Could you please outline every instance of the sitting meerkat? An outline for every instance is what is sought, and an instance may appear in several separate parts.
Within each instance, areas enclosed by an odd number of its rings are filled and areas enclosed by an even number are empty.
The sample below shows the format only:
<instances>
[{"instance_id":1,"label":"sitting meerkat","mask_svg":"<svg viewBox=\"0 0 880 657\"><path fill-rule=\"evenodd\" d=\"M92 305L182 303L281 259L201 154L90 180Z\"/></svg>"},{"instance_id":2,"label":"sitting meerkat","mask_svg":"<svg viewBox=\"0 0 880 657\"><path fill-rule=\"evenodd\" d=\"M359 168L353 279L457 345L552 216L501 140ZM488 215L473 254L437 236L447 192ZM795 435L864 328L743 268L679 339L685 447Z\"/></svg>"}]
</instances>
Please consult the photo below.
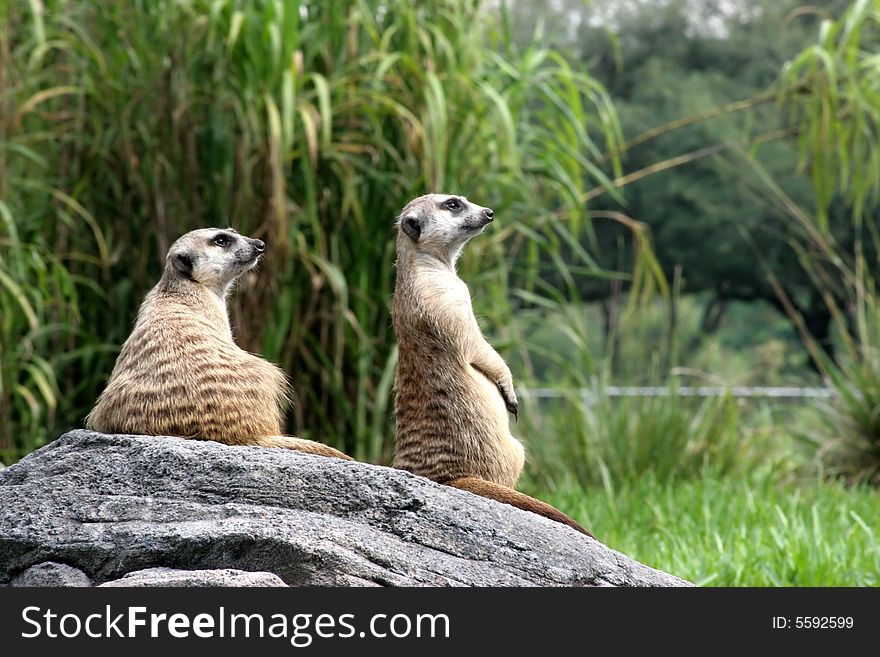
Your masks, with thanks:
<instances>
[{"instance_id":1,"label":"sitting meerkat","mask_svg":"<svg viewBox=\"0 0 880 657\"><path fill-rule=\"evenodd\" d=\"M469 289L456 273L455 265L466 243L493 220L494 212L455 195L429 194L408 202L398 219L396 281L392 313L399 349L395 386L395 414L396 436L394 466L451 486L542 515L592 536L587 530L554 507L514 490L524 464L523 445L511 435L508 412L518 417L518 404L509 367L482 335L473 312Z\"/></svg>"},{"instance_id":2,"label":"sitting meerkat","mask_svg":"<svg viewBox=\"0 0 880 657\"><path fill-rule=\"evenodd\" d=\"M351 460L346 454L318 442L283 435L284 409L290 398L290 388L283 370L237 346L232 336L226 300L238 276L254 267L265 249L265 242L244 236L231 229L206 228L184 234L168 250L165 269L160 281L146 296L131 334L123 345L107 386L86 419L87 428L102 432L176 436L217 441L229 445L251 445L286 448L308 453Z\"/></svg>"}]
</instances>

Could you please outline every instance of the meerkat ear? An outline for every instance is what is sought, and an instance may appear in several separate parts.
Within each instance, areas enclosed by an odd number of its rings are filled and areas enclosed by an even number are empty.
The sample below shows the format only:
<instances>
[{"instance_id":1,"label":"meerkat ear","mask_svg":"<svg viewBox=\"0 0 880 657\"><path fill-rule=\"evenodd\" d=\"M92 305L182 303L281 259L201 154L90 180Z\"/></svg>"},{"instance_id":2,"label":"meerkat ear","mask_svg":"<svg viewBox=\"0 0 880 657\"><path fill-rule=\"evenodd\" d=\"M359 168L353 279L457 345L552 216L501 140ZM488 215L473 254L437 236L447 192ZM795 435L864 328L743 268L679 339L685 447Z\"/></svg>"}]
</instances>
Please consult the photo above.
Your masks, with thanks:
<instances>
[{"instance_id":1,"label":"meerkat ear","mask_svg":"<svg viewBox=\"0 0 880 657\"><path fill-rule=\"evenodd\" d=\"M171 259L172 264L176 270L188 278L192 278L193 266L193 260L192 256L186 253L180 252L174 254Z\"/></svg>"},{"instance_id":2,"label":"meerkat ear","mask_svg":"<svg viewBox=\"0 0 880 657\"><path fill-rule=\"evenodd\" d=\"M422 229L422 223L420 218L416 215L407 215L401 218L401 228L414 242L418 242Z\"/></svg>"}]
</instances>

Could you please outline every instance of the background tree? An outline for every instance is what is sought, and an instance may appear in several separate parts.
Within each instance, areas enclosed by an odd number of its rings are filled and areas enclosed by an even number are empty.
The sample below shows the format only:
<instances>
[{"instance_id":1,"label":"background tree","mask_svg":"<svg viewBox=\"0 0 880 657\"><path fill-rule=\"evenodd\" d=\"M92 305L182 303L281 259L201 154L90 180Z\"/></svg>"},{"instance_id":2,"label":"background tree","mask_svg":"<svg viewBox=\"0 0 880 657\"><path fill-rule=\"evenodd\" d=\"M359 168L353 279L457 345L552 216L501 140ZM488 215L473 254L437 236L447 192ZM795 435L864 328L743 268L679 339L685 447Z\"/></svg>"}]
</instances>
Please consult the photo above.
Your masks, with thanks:
<instances>
[{"instance_id":1,"label":"background tree","mask_svg":"<svg viewBox=\"0 0 880 657\"><path fill-rule=\"evenodd\" d=\"M780 70L815 41L822 20L842 14L848 2L826 2L819 8L801 8L797 0L742 2L671 0L664 2L566 3L557 18L568 16L567 25L548 26L542 38L550 44L573 52L609 90L618 109L629 148L624 158L625 171L622 204L603 196L591 205L621 212L649 226L657 258L669 280L679 277L681 294L700 294L705 302L703 328L710 333L718 327L731 300L767 303L789 316L768 273L783 286L814 337L830 354L833 349L830 310L802 261L803 252L810 239L792 220L775 187L792 203L808 212L815 210L813 181L799 164L798 128L781 107ZM596 220L593 250L599 267L629 271L633 250L622 248L631 237L625 225ZM578 280L582 298L604 302L607 330L615 328L620 292L626 285L593 276ZM847 217L853 206L841 198L831 207L834 240L845 250L851 250L856 232ZM517 34L524 38L527 25L535 25L534 8L520 3Z\"/></svg>"}]
</instances>

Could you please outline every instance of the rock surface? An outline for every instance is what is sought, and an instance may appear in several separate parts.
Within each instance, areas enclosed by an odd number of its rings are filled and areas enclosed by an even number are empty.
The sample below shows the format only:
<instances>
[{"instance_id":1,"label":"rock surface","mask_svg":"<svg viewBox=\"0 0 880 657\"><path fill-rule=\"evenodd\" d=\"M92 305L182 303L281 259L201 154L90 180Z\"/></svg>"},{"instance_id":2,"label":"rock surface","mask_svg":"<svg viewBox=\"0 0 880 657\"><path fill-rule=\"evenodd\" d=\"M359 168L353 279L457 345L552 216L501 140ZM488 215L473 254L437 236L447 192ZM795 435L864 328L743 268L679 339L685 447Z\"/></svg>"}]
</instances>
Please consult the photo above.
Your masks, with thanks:
<instances>
[{"instance_id":1,"label":"rock surface","mask_svg":"<svg viewBox=\"0 0 880 657\"><path fill-rule=\"evenodd\" d=\"M120 579L104 583L100 587L285 587L286 585L278 576L267 572L251 572L233 569L209 570L180 570L160 567L141 570L126 574Z\"/></svg>"},{"instance_id":2,"label":"rock surface","mask_svg":"<svg viewBox=\"0 0 880 657\"><path fill-rule=\"evenodd\" d=\"M552 586L557 585L682 586L687 582L641 564L559 523L394 469L257 447L231 447L211 442L157 437L106 435L80 430L68 433L0 474L0 585L7 584L32 567L52 560L83 572L94 585L114 581L132 572L132 586L156 581L156 568L215 572L180 575L181 585L198 585L196 581L224 568L245 571L249 584L273 574L287 585L373 586L377 585ZM225 585L240 585L242 575L230 575Z\"/></svg>"},{"instance_id":3,"label":"rock surface","mask_svg":"<svg viewBox=\"0 0 880 657\"><path fill-rule=\"evenodd\" d=\"M63 564L47 561L30 567L12 579L10 585L16 587L53 587L57 586L76 587L91 587L92 583L88 576L80 569Z\"/></svg>"}]
</instances>

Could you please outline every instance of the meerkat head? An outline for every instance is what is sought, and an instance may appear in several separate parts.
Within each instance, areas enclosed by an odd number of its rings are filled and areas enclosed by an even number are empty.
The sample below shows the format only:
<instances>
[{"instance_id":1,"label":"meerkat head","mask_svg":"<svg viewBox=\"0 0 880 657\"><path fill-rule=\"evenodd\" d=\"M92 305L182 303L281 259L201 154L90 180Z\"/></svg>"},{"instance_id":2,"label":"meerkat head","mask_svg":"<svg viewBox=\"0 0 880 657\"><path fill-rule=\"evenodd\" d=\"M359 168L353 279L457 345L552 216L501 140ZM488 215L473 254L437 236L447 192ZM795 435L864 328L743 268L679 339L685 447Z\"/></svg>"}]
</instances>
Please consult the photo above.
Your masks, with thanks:
<instances>
[{"instance_id":1,"label":"meerkat head","mask_svg":"<svg viewBox=\"0 0 880 657\"><path fill-rule=\"evenodd\" d=\"M254 267L265 250L266 246L262 240L254 239L239 234L233 229L206 228L192 231L179 238L170 248L166 257L166 273L203 285L223 298L229 290L234 281L244 272Z\"/></svg>"},{"instance_id":2,"label":"meerkat head","mask_svg":"<svg viewBox=\"0 0 880 657\"><path fill-rule=\"evenodd\" d=\"M417 252L429 254L453 266L467 241L481 233L487 224L493 221L494 213L492 209L474 204L462 196L435 193L419 197L411 201L405 206L398 219L399 247L410 245Z\"/></svg>"}]
</instances>

